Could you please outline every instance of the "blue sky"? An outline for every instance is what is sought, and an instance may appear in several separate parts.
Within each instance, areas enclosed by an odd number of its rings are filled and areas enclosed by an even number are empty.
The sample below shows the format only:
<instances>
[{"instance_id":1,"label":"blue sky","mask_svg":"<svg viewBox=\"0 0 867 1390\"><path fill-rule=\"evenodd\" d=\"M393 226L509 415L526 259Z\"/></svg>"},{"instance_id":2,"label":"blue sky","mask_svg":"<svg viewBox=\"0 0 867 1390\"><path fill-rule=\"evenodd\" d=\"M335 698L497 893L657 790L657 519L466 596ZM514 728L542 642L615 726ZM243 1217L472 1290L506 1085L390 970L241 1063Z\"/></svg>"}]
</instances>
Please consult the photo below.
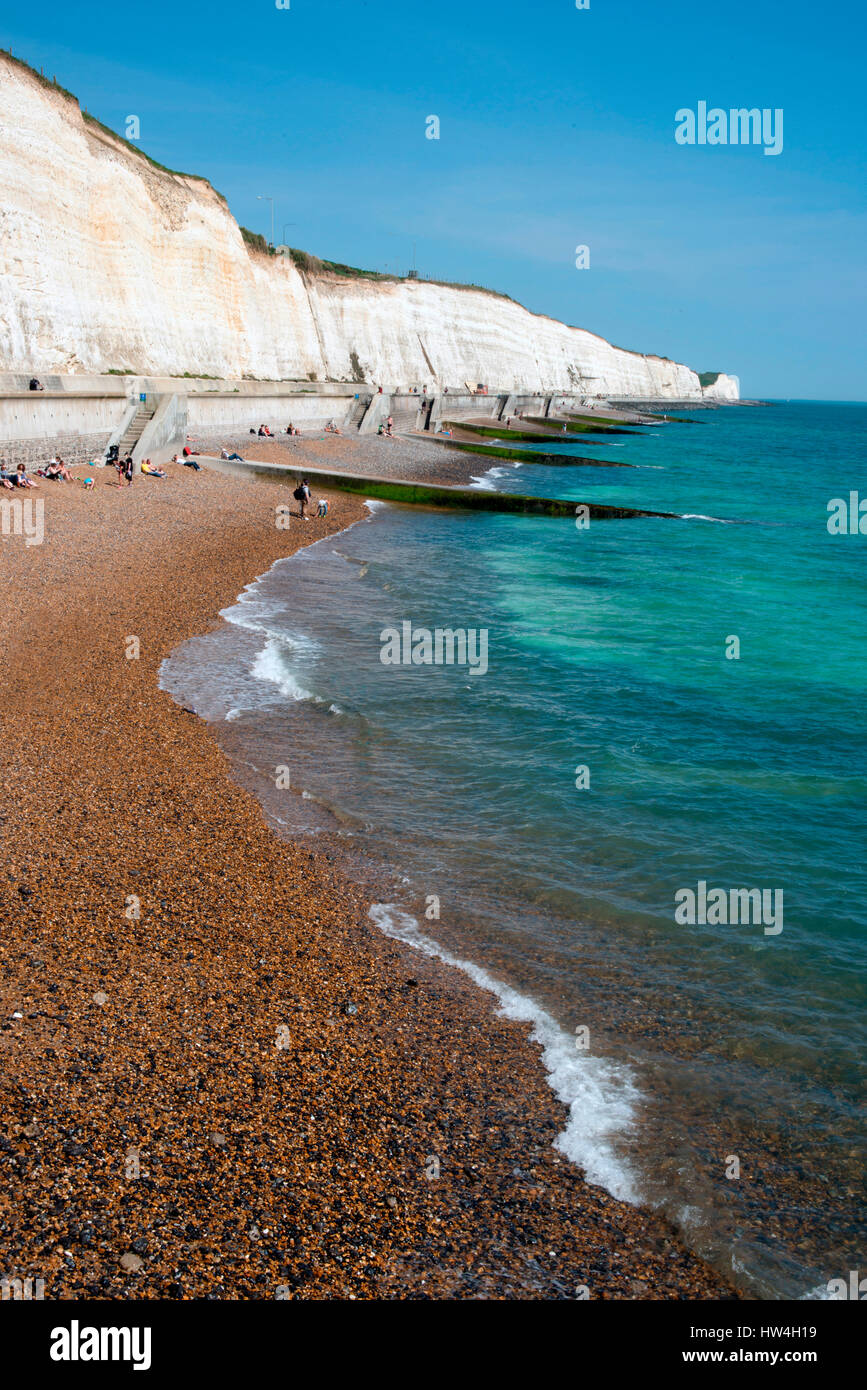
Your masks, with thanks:
<instances>
[{"instance_id":1,"label":"blue sky","mask_svg":"<svg viewBox=\"0 0 867 1390\"><path fill-rule=\"evenodd\" d=\"M864 12L861 5L731 1L727 6L644 0L545 1L536 7L490 0L409 7L386 0L292 0L288 11L267 0L236 4L154 0L145 7L45 1L0 27L0 43L70 88L98 118L122 133L129 114L141 118L141 146L160 163L210 178L242 225L270 234L270 210L257 194L274 196L276 235L291 244L352 265L407 270L415 243L419 272L499 288L532 309L596 331L621 346L668 355L699 369L738 373L744 396L865 399L865 244ZM674 141L675 111L703 100L711 106L784 109L784 149L776 158L753 146L681 146ZM590 246L590 269L575 269L575 247ZM425 118L440 117L440 140L425 139Z\"/></svg>"}]
</instances>

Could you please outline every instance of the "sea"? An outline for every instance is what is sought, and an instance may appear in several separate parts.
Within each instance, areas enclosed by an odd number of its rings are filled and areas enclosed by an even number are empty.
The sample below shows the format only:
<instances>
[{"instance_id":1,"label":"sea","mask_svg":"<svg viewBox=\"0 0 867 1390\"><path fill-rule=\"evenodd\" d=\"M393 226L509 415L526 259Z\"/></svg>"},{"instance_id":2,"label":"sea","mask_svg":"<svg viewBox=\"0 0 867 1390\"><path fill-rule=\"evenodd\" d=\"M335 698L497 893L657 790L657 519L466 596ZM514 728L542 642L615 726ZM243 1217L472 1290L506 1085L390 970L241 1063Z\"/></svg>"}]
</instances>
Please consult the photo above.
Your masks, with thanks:
<instances>
[{"instance_id":1,"label":"sea","mask_svg":"<svg viewBox=\"0 0 867 1390\"><path fill-rule=\"evenodd\" d=\"M867 405L776 401L689 411L611 439L581 435L557 445L562 467L480 460L475 487L574 500L575 519L371 505L369 519L279 561L223 612L221 628L182 644L163 665L162 686L209 721L244 784L256 791L278 834L329 838L375 894L370 915L384 932L461 969L491 993L492 1008L527 1021L566 1117L556 1144L595 1185L666 1214L683 1240L752 1297L828 1298L828 1282L866 1268L863 1211L867 767L864 722L867 663L867 537L858 527L861 496L867 534ZM586 519L582 501L676 512L676 518Z\"/></svg>"}]
</instances>

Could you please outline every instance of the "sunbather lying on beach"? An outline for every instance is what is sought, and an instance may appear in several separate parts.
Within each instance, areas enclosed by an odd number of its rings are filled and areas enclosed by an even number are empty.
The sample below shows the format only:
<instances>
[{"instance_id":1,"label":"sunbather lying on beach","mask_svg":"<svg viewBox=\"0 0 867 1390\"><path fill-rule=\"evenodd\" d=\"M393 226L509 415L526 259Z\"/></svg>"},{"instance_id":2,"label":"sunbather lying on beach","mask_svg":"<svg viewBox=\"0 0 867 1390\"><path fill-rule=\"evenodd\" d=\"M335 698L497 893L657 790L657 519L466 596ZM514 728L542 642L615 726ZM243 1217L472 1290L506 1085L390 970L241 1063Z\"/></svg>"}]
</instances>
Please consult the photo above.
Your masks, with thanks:
<instances>
[{"instance_id":1,"label":"sunbather lying on beach","mask_svg":"<svg viewBox=\"0 0 867 1390\"><path fill-rule=\"evenodd\" d=\"M229 453L225 447L221 451L220 457L224 460L233 460L244 461L242 457L236 452Z\"/></svg>"},{"instance_id":2,"label":"sunbather lying on beach","mask_svg":"<svg viewBox=\"0 0 867 1390\"><path fill-rule=\"evenodd\" d=\"M141 462L141 472L146 476L162 478L167 477L164 471L152 465L150 460L147 459Z\"/></svg>"}]
</instances>

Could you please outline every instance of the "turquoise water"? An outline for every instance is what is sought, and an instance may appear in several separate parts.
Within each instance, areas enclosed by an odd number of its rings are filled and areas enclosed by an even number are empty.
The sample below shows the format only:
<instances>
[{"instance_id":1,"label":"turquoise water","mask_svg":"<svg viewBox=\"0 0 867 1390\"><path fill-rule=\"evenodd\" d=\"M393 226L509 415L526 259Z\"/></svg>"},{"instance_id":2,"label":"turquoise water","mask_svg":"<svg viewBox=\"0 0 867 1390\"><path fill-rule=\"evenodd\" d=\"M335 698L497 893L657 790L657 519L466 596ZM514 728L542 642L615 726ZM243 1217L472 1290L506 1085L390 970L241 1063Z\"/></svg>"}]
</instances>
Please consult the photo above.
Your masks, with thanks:
<instances>
[{"instance_id":1,"label":"turquoise water","mask_svg":"<svg viewBox=\"0 0 867 1390\"><path fill-rule=\"evenodd\" d=\"M867 536L829 535L827 501L866 488L867 406L780 402L769 407L693 412L694 423L657 426L596 451L638 466L628 469L504 467L483 480L501 489L678 511L695 519L595 521L586 529L555 519L378 508L371 520L278 564L227 613L228 627L179 649L165 669L164 684L213 720L276 819L315 831L328 807L347 843L395 869L395 901L415 915L427 937L537 1002L568 1040L589 1029L589 1048L571 1048L585 1083L573 1111L571 1156L613 1191L663 1207L693 1245L756 1294L800 1297L863 1262L859 1104L863 1099L864 941L867 898L864 839L867 774L863 752ZM474 676L466 666L383 665L380 632L408 620L416 627L487 630L488 670ZM762 888L775 891L783 913L770 920L692 925L675 920L676 895L701 883L724 890ZM270 771L288 763L297 798L275 798ZM583 438L570 447L586 457L595 446Z\"/></svg>"}]
</instances>

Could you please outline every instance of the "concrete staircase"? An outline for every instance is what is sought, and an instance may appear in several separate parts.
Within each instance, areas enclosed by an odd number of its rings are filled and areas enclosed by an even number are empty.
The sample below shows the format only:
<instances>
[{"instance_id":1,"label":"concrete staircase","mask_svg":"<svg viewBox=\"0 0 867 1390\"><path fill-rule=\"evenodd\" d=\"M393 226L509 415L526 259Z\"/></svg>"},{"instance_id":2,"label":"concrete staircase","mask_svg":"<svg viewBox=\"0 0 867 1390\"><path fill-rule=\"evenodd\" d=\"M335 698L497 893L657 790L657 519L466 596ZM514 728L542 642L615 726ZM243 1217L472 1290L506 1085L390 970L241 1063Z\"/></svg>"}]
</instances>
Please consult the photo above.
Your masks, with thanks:
<instances>
[{"instance_id":1,"label":"concrete staircase","mask_svg":"<svg viewBox=\"0 0 867 1390\"><path fill-rule=\"evenodd\" d=\"M363 419L370 405L373 398L372 393L360 393L358 401L354 403L354 407L347 424L347 429L352 429L359 430Z\"/></svg>"},{"instance_id":2,"label":"concrete staircase","mask_svg":"<svg viewBox=\"0 0 867 1390\"><path fill-rule=\"evenodd\" d=\"M152 419L156 410L156 405L150 406L142 402L119 443L119 457L124 458L133 453L134 449L145 429Z\"/></svg>"},{"instance_id":3,"label":"concrete staircase","mask_svg":"<svg viewBox=\"0 0 867 1390\"><path fill-rule=\"evenodd\" d=\"M394 394L391 399L391 408L390 412L393 416L395 433L406 433L417 429L419 422L419 414L422 398L418 394L402 395Z\"/></svg>"}]
</instances>

